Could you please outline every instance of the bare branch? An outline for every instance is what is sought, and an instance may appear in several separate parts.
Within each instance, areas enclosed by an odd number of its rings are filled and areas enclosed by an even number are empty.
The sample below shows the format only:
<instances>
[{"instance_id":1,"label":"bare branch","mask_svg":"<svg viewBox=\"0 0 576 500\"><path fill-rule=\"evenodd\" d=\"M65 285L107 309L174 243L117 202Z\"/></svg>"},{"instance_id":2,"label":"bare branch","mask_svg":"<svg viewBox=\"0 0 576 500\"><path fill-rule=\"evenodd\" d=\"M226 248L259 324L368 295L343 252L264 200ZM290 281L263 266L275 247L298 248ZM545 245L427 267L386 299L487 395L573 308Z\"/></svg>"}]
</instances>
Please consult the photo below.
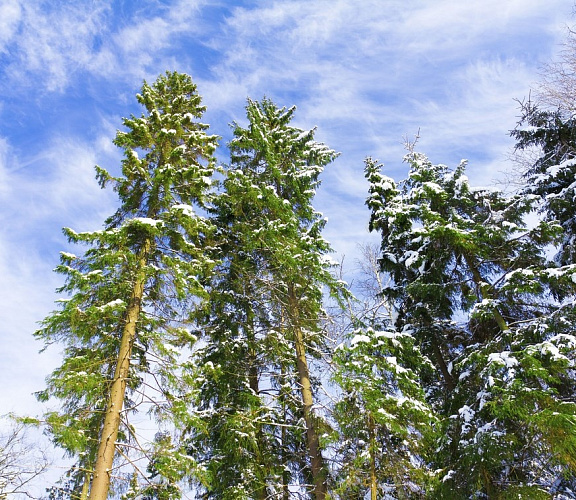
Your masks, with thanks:
<instances>
[{"instance_id":1,"label":"bare branch","mask_svg":"<svg viewBox=\"0 0 576 500\"><path fill-rule=\"evenodd\" d=\"M0 434L0 500L16 495L30 498L34 498L30 491L30 483L46 472L51 463L44 450L28 440L26 425L20 422L12 421L7 429Z\"/></svg>"}]
</instances>

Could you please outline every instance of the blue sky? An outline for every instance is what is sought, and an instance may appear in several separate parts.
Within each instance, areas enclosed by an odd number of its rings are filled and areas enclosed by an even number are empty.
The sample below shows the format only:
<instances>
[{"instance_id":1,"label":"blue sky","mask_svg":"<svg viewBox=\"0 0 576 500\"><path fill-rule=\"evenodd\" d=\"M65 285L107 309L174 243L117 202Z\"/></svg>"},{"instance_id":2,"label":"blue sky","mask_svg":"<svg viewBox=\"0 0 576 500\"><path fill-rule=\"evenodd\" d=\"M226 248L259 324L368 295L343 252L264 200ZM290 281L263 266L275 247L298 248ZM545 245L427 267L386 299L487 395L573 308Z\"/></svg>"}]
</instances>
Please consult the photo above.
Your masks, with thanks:
<instances>
[{"instance_id":1,"label":"blue sky","mask_svg":"<svg viewBox=\"0 0 576 500\"><path fill-rule=\"evenodd\" d=\"M271 97L278 105L297 105L296 125L306 129L318 125L317 138L343 154L326 170L316 205L330 220L325 234L338 253L352 263L358 243L367 241L366 185L363 178L363 158L370 155L385 163L388 174L398 179L403 175L403 140L421 131L417 149L428 154L433 162L455 166L462 157L470 160L469 176L474 184L490 184L512 167L506 158L514 143L507 135L518 119L517 98L525 98L538 81L541 66L557 57L568 26L572 23L573 0L318 0L174 1L4 0L0 1L0 343L0 413L41 411L30 393L43 388L43 379L59 359L57 346L39 356L40 345L31 337L38 323L53 307L60 278L52 272L67 244L60 230L64 225L79 230L97 229L115 208L114 194L100 189L94 179L94 164L117 170L121 156L111 142L123 116L141 113L134 97L144 78L150 82L167 69L191 73L208 108L204 121L226 142L230 137L229 122L243 122L245 98Z\"/></svg>"}]
</instances>

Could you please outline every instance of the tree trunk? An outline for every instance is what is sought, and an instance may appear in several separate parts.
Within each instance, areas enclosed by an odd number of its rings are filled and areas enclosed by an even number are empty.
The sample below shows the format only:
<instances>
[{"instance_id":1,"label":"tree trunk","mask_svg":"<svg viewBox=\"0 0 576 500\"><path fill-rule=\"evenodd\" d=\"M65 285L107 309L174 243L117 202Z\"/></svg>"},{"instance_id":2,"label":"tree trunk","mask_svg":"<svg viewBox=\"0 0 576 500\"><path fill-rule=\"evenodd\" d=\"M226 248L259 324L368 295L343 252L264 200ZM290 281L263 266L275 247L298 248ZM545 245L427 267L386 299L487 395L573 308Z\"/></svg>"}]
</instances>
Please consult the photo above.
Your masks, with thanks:
<instances>
[{"instance_id":1,"label":"tree trunk","mask_svg":"<svg viewBox=\"0 0 576 500\"><path fill-rule=\"evenodd\" d=\"M312 391L307 362L304 345L302 331L298 326L294 329L295 337L295 343L297 359L297 366L302 398L306 428L307 443L310 457L312 474L314 485L314 493L316 500L324 500L326 495L326 487L324 463L320 448L319 439L316 429L312 410L313 402Z\"/></svg>"},{"instance_id":2,"label":"tree trunk","mask_svg":"<svg viewBox=\"0 0 576 500\"><path fill-rule=\"evenodd\" d=\"M312 476L314 484L314 495L317 500L324 500L327 492L327 487L325 477L326 473L313 414L312 410L313 402L313 398L305 347L302 329L301 329L298 315L297 302L292 286L289 286L289 295L290 317L293 322L292 326L293 330L297 362L297 368L301 391L306 429L307 442L311 466Z\"/></svg>"},{"instance_id":3,"label":"tree trunk","mask_svg":"<svg viewBox=\"0 0 576 500\"><path fill-rule=\"evenodd\" d=\"M376 445L375 430L375 426L374 419L370 413L368 425L369 439L370 467L370 484L371 500L377 500L377 486L376 463L375 455Z\"/></svg>"},{"instance_id":4,"label":"tree trunk","mask_svg":"<svg viewBox=\"0 0 576 500\"><path fill-rule=\"evenodd\" d=\"M138 276L134 284L131 297L126 312L120 347L113 381L111 387L98 451L89 500L106 500L108 495L115 452L116 442L119 430L123 405L130 366L130 361L133 345L136 335L136 327L141 312L145 281L144 271L151 248L151 241L147 239L139 253L138 266L137 270Z\"/></svg>"},{"instance_id":5,"label":"tree trunk","mask_svg":"<svg viewBox=\"0 0 576 500\"><path fill-rule=\"evenodd\" d=\"M89 491L90 487L90 479L91 475L90 473L86 473L84 479L81 493L80 500L87 500L88 498Z\"/></svg>"},{"instance_id":6,"label":"tree trunk","mask_svg":"<svg viewBox=\"0 0 576 500\"><path fill-rule=\"evenodd\" d=\"M254 318L253 312L250 307L247 313L247 330L246 334L248 346L248 360L249 364L248 371L249 385L254 395L259 396L259 373L257 361L256 344ZM266 485L266 469L263 465L262 470L263 476L256 479L261 483L256 485L254 496L256 500L266 500L267 496ZM264 441L261 424L257 423L256 428L257 454L257 460L262 464L262 453L264 449Z\"/></svg>"},{"instance_id":7,"label":"tree trunk","mask_svg":"<svg viewBox=\"0 0 576 500\"><path fill-rule=\"evenodd\" d=\"M483 480L485 490L488 500L497 500L499 496L498 491L491 477L489 472L486 468L482 467L481 470L482 482Z\"/></svg>"},{"instance_id":8,"label":"tree trunk","mask_svg":"<svg viewBox=\"0 0 576 500\"><path fill-rule=\"evenodd\" d=\"M474 282L480 291L483 299L492 299L493 295L490 289L490 285L484 281L473 258L467 255L464 255L466 262L472 274ZM498 309L494 308L492 312L495 321L502 332L510 330L509 329L508 325Z\"/></svg>"},{"instance_id":9,"label":"tree trunk","mask_svg":"<svg viewBox=\"0 0 576 500\"><path fill-rule=\"evenodd\" d=\"M432 348L434 356L437 362L441 372L447 388L448 392L452 393L455 389L456 385L453 377L449 370L443 355L438 345L435 341L436 339L436 335L434 335L433 343Z\"/></svg>"},{"instance_id":10,"label":"tree trunk","mask_svg":"<svg viewBox=\"0 0 576 500\"><path fill-rule=\"evenodd\" d=\"M266 483L266 473L267 467L261 467L262 477L258 477L259 484L257 484L254 494L256 500L264 500L267 498ZM264 449L264 439L261 424L257 423L256 426L257 456L257 460L262 464L262 453ZM251 364L249 371L250 388L257 396L259 393L258 371L257 366ZM251 350L250 355L249 353L251 363L255 363L256 358L255 353Z\"/></svg>"},{"instance_id":11,"label":"tree trunk","mask_svg":"<svg viewBox=\"0 0 576 500\"><path fill-rule=\"evenodd\" d=\"M285 426L281 426L281 440L282 446L281 451L283 471L282 472L282 500L289 500L290 496L289 488L290 478L290 473L288 469L288 454L286 450L287 444L287 431ZM288 414L287 410L286 393L284 387L286 383L286 371L283 361L281 367L281 381L280 398L284 422L286 422ZM283 325L283 319L281 323Z\"/></svg>"}]
</instances>

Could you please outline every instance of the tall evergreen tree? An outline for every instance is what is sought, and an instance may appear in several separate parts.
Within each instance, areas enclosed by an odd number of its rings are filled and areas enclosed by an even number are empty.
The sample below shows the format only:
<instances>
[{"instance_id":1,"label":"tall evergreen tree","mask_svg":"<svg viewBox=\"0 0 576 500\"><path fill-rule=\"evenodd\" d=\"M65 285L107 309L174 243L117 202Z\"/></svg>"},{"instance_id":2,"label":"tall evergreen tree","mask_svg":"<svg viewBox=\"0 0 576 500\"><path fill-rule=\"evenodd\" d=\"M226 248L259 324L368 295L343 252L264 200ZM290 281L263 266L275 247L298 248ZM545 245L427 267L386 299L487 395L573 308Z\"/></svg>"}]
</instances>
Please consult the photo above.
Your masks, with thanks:
<instances>
[{"instance_id":1,"label":"tall evergreen tree","mask_svg":"<svg viewBox=\"0 0 576 500\"><path fill-rule=\"evenodd\" d=\"M398 185L380 173L380 166L372 160L367 160L366 173L371 185L368 204L372 211L370 227L382 234L382 270L390 274L393 283L382 291L398 310L397 328L411 330L418 346L434 363L437 375L424 382L428 400L444 423L433 466L441 471L436 492L442 498L463 498L474 494L496 499L519 493L534 498L573 487L574 475L573 453L576 435L571 431L575 416L573 371L576 341L569 326L573 311L573 266L559 268L545 260L545 247L559 236L558 226L544 222L532 229L527 229L522 219L532 210L532 198L520 195L507 197L495 190L471 189L464 174L465 163L453 171L442 165L434 165L423 155L411 152L406 158L410 168L408 178Z\"/></svg>"},{"instance_id":2,"label":"tall evergreen tree","mask_svg":"<svg viewBox=\"0 0 576 500\"><path fill-rule=\"evenodd\" d=\"M325 221L311 206L322 168L336 157L336 153L313 140L314 131L304 131L290 125L295 109L279 108L266 98L261 102L247 101L248 127L234 125L234 137L230 144L231 163L225 174L222 192L215 204L217 226L223 239L222 262L213 290L214 295L206 317L207 347L200 351L201 388L198 392L202 413L190 446L204 457L209 474L207 493L211 498L287 498L303 487L319 500L326 497L327 468L320 440L320 416L313 410L316 382L311 374L310 359L320 356L323 349L323 288L339 294L339 285L330 272L331 265L324 255L331 250L320 234Z\"/></svg>"},{"instance_id":3,"label":"tall evergreen tree","mask_svg":"<svg viewBox=\"0 0 576 500\"><path fill-rule=\"evenodd\" d=\"M209 222L195 212L195 208L203 208L210 188L217 138L206 134L207 126L198 121L204 111L196 86L188 75L167 72L152 85L144 84L137 98L146 111L142 116L123 119L127 131L118 132L114 143L124 150L121 177L114 177L97 166L98 177L102 187L111 183L120 200L120 209L105 222L104 230L80 233L65 228L65 233L71 242L89 247L81 257L64 252L57 271L65 276L67 282L59 291L68 296L60 301L62 307L46 318L36 336L49 344L57 342L64 346L64 361L47 379L47 389L38 395L44 402L54 396L62 401L62 410L46 416L52 439L78 460L72 478L85 499L89 491L91 500L107 498L111 480L116 477L121 458L130 456L129 449L137 448L138 438L127 417L144 402L152 401L151 411L161 419L167 407L166 400L169 389L178 385L178 346L189 342L189 336L179 322L195 297L204 295L203 280L213 264L205 255L206 240L213 231Z\"/></svg>"}]
</instances>

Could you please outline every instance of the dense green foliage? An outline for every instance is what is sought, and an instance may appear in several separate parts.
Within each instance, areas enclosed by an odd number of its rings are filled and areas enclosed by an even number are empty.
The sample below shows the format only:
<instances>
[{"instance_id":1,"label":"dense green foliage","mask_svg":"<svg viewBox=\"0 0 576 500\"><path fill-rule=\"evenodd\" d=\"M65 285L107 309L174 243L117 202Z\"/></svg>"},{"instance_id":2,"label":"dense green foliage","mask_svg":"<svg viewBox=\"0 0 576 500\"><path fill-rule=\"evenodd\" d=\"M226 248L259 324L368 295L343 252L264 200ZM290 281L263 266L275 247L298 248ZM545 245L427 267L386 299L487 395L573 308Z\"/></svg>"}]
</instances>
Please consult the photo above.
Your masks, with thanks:
<instances>
[{"instance_id":1,"label":"dense green foliage","mask_svg":"<svg viewBox=\"0 0 576 500\"><path fill-rule=\"evenodd\" d=\"M559 109L551 111L539 109L537 105L530 102L522 104L522 116L519 126L511 133L517 141L517 150L537 152L537 159L529 167L525 173L525 183L524 194L529 195L536 195L540 203L539 209L544 213L546 220L555 221L561 225L564 237L558 248L557 261L561 264L569 264L575 262L576 252L576 242L574 238L576 234L576 214L573 203L575 192L574 180L576 173L576 121L574 116Z\"/></svg>"},{"instance_id":2,"label":"dense green foliage","mask_svg":"<svg viewBox=\"0 0 576 500\"><path fill-rule=\"evenodd\" d=\"M128 132L118 132L115 143L125 151L121 178L114 178L101 168L97 169L101 185L112 184L120 199L121 206L106 222L103 230L80 233L65 228L65 233L71 242L88 246L82 257L63 252L57 271L65 276L66 284L58 291L66 296L60 300L61 308L45 319L36 335L47 343L59 342L64 345L64 361L47 379L48 388L38 395L42 401L54 397L62 400L61 411L48 413L45 418L54 442L79 460L72 473L74 491L79 491L94 464L109 388L117 362L119 345L127 308L133 297L134 282L145 281L144 296L135 298L141 303L136 339L132 347L130 371L125 402L126 412L118 440L126 445L121 454L128 457L138 445L138 438L127 417L141 406L162 418L166 418L163 394L172 386L178 386L178 369L179 347L188 345L189 337L178 321L186 318L192 300L205 293L200 280L213 266L204 251L206 238L212 233L211 224L194 212L194 206L204 207L214 165L212 155L216 146L216 138L205 133L206 126L196 121L204 111L194 85L189 77L175 73L167 73L150 86L145 83L137 100L146 108L146 115L123 120ZM153 387L154 395L148 395L149 387Z\"/></svg>"},{"instance_id":3,"label":"dense green foliage","mask_svg":"<svg viewBox=\"0 0 576 500\"><path fill-rule=\"evenodd\" d=\"M247 101L247 125L233 124L229 164L215 168L216 139L199 120L205 110L189 76L168 72L137 96L147 113L126 120L114 143L125 151L121 178L96 168L102 187L111 184L119 197L119 208L98 231L79 233L66 228L68 239L87 248L81 257L64 252L58 270L65 278L59 309L46 318L36 335L46 343L63 345L63 363L48 378L40 400L60 399L60 410L45 414L47 432L76 462L60 485L51 489L50 498L85 498L90 489L112 386L117 382L120 346L132 313L137 313L113 471L113 495L125 498L181 498L185 490L205 499L328 498L420 498L441 499L572 498L576 491L576 312L575 213L574 119L565 113L542 111L530 104L515 135L519 149L533 149L536 158L526 171L524 187L514 194L469 185L464 161L453 170L411 150L406 154L407 178L398 182L384 175L382 165L369 157L365 162L370 230L379 233L379 254L365 266L373 275L358 277L371 283L356 300L336 276L328 242L321 236L326 221L312 206L323 169L339 155L314 139L315 131L293 127L294 108L278 108L271 100ZM325 311L329 299L337 315Z\"/></svg>"},{"instance_id":4,"label":"dense green foliage","mask_svg":"<svg viewBox=\"0 0 576 500\"><path fill-rule=\"evenodd\" d=\"M398 312L395 324L399 332L409 329L422 353L432 361L436 371L421 382L429 403L440 421L436 455L431 461L432 467L442 472L435 494L443 498L462 498L481 494L495 499L512 491L561 491L563 487L573 487L574 434L570 429L575 416L573 367L575 338L572 334L574 266L559 267L545 258L546 245L559 243L560 233L556 221L543 222L529 229L523 222L537 198L523 195L506 196L496 190L472 189L464 175L465 163L452 171L442 165L432 165L424 155L410 152L405 159L410 167L408 178L398 186L380 173L379 165L367 160L366 174L371 184L368 204L372 211L371 228L382 233L381 270L390 274L392 282L381 291Z\"/></svg>"},{"instance_id":5,"label":"dense green foliage","mask_svg":"<svg viewBox=\"0 0 576 500\"><path fill-rule=\"evenodd\" d=\"M212 284L208 311L199 323L207 345L198 350L195 357L199 372L198 406L202 410L189 445L209 472L205 488L208 498L276 498L293 485L314 483L307 461L305 410L300 394L296 351L297 331L303 331L303 346L308 355L314 357L325 350L321 320L326 316L322 310L323 285L337 293L339 285L330 273L330 262L323 257L330 247L320 236L324 221L311 205L320 172L337 154L313 139L313 131L303 131L289 125L295 109L278 109L270 100L259 102L249 101L247 106L248 128L234 125L234 137L230 144L231 164L226 168L221 190L212 209L221 240L219 265Z\"/></svg>"}]
</instances>

